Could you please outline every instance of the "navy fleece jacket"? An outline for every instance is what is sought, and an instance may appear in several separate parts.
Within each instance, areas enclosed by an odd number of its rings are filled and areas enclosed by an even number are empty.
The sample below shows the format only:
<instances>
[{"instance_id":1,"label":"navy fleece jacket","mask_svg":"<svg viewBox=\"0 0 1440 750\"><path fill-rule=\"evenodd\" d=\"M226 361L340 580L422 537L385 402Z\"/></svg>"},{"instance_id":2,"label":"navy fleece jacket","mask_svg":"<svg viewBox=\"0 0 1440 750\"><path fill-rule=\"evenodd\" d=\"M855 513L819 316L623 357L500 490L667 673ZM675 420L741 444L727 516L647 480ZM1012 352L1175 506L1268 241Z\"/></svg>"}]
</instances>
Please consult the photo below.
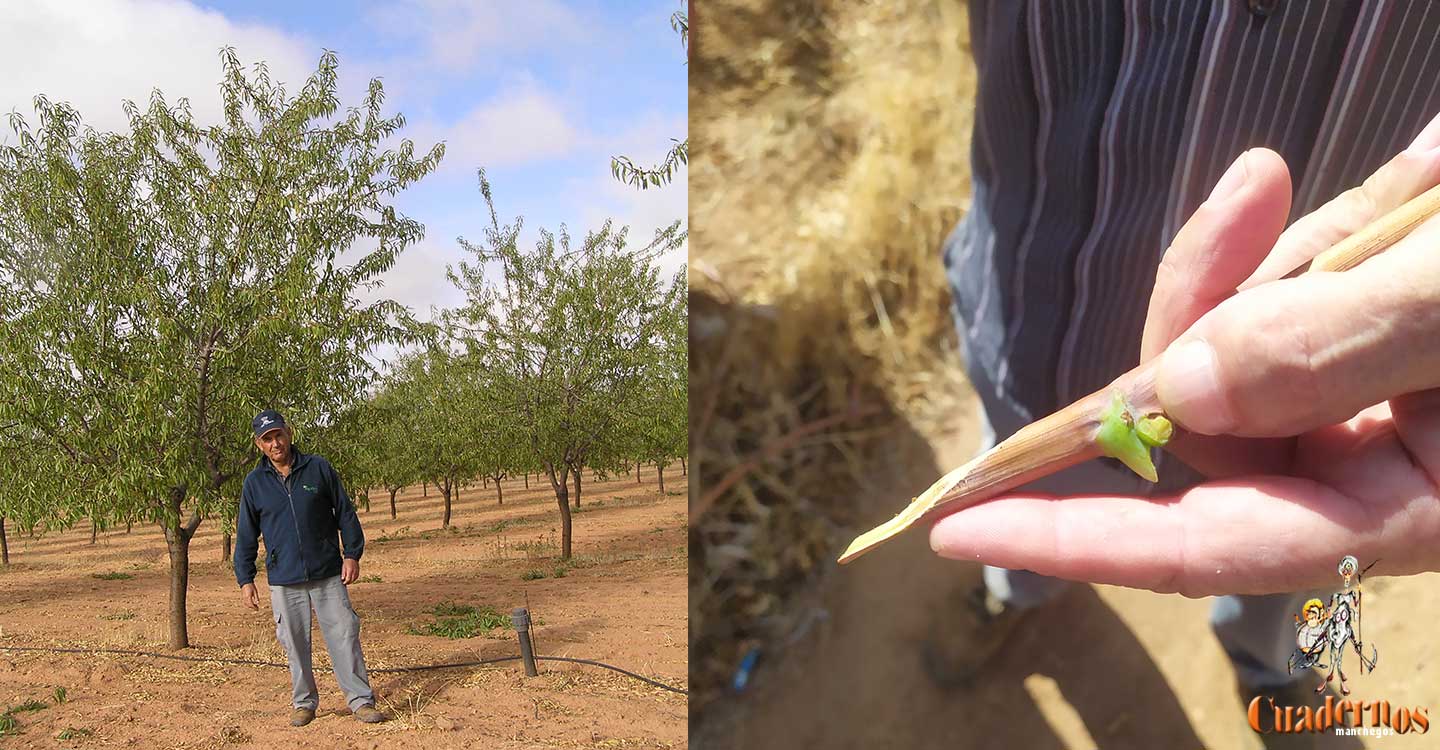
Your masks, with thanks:
<instances>
[{"instance_id":1,"label":"navy fleece jacket","mask_svg":"<svg viewBox=\"0 0 1440 750\"><path fill-rule=\"evenodd\" d=\"M267 457L262 456L258 464L244 479L235 537L234 570L240 586L254 582L259 538L263 536L266 548L266 574L269 585L289 585L332 577L341 574L342 554L337 535L343 540L345 558L359 560L363 553L364 537L355 509L332 465L322 456L304 453L292 448L294 454L290 476L282 477Z\"/></svg>"}]
</instances>

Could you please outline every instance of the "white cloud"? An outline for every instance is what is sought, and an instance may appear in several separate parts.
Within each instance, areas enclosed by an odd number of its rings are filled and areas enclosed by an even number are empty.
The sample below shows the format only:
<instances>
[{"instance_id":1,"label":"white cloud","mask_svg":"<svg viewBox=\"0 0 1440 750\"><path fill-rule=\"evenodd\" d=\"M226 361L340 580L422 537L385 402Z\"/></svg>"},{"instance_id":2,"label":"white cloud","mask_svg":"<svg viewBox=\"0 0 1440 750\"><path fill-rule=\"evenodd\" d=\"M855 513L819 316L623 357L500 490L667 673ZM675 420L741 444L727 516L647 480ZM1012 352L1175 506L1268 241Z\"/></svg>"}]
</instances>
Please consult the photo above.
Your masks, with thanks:
<instances>
[{"instance_id":1,"label":"white cloud","mask_svg":"<svg viewBox=\"0 0 1440 750\"><path fill-rule=\"evenodd\" d=\"M434 240L427 238L401 252L394 266L380 277L384 285L361 295L361 301L367 303L385 299L393 300L409 308L421 320L433 320L432 307L444 309L458 306L464 302L464 296L445 277L446 266L467 259L453 240Z\"/></svg>"},{"instance_id":2,"label":"white cloud","mask_svg":"<svg viewBox=\"0 0 1440 750\"><path fill-rule=\"evenodd\" d=\"M419 123L406 135L418 144L446 140L446 155L440 168L444 172L472 172L478 167L493 168L562 157L570 153L582 138L560 100L527 79L503 89L489 100L480 103L452 124L442 124L431 121Z\"/></svg>"},{"instance_id":3,"label":"white cloud","mask_svg":"<svg viewBox=\"0 0 1440 750\"><path fill-rule=\"evenodd\" d=\"M414 45L424 60L423 67L436 67L451 73L473 73L477 68L494 69L502 67L507 53L535 47L573 44L586 39L585 23L561 3L549 0L404 0L382 6L371 13L369 19L374 27L383 33Z\"/></svg>"},{"instance_id":4,"label":"white cloud","mask_svg":"<svg viewBox=\"0 0 1440 750\"><path fill-rule=\"evenodd\" d=\"M37 126L31 101L36 94L75 105L87 124L101 130L122 130L128 125L120 103L127 98L144 107L153 89L159 88L171 104L186 96L199 123L219 122L221 110L219 50L232 45L245 66L264 60L273 78L286 82L288 90L296 91L315 66L322 51L296 36L263 26L232 22L217 12L201 9L181 0L87 0L83 2L7 2L0 35L0 112L19 111L33 127Z\"/></svg>"}]
</instances>

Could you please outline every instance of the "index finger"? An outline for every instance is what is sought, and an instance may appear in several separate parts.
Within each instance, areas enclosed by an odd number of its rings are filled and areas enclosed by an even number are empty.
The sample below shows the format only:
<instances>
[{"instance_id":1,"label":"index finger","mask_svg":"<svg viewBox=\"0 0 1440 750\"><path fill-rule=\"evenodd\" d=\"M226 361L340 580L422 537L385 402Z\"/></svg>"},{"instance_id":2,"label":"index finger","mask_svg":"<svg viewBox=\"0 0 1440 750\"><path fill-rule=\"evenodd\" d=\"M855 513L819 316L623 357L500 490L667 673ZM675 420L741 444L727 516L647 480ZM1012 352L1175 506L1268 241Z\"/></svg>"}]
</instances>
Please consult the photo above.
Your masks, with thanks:
<instances>
[{"instance_id":1,"label":"index finger","mask_svg":"<svg viewBox=\"0 0 1440 750\"><path fill-rule=\"evenodd\" d=\"M1263 260L1283 230L1290 207L1291 181L1284 159L1269 149L1255 148L1241 154L1222 177L1211 196L1193 213L1168 247L1157 270L1141 341L1141 362L1153 358L1200 317L1235 292L1236 285L1248 277Z\"/></svg>"},{"instance_id":2,"label":"index finger","mask_svg":"<svg viewBox=\"0 0 1440 750\"><path fill-rule=\"evenodd\" d=\"M1311 480L1291 477L1263 476L1236 481L1208 483L1167 498L1085 496L1060 498L1041 495L1009 496L972 506L937 521L930 532L931 548L941 556L1067 579L1134 587L1193 597L1237 593L1257 594L1299 590L1329 582L1335 549L1361 550L1370 518L1358 501Z\"/></svg>"}]
</instances>

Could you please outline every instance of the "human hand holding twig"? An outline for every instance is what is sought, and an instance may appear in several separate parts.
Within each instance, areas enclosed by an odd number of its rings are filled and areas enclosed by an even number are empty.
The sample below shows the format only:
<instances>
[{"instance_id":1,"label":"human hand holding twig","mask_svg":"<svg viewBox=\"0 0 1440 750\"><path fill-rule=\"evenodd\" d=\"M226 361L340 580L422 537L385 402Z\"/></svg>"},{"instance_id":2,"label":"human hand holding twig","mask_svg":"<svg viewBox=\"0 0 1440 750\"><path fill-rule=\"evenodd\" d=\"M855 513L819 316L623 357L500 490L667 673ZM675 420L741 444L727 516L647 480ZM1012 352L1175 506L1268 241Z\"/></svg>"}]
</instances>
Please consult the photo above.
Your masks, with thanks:
<instances>
[{"instance_id":1,"label":"human hand holding twig","mask_svg":"<svg viewBox=\"0 0 1440 750\"><path fill-rule=\"evenodd\" d=\"M1390 573L1405 574L1440 568L1435 542L1440 531L1440 346L1440 221L1429 220L1384 253L1343 274L1319 273L1281 280L1285 272L1440 182L1440 123L1437 118L1407 150L1358 187L1284 229L1290 194L1289 174L1279 155L1259 149L1243 154L1171 245L1157 279L1141 357L1163 356L1156 366L1156 392L1165 414L1184 428L1167 448L1216 479L1170 498L1008 496L962 510L935 523L930 542L939 554L1060 577L1200 595L1296 590L1328 582L1329 560L1337 549L1386 558Z\"/></svg>"}]
</instances>

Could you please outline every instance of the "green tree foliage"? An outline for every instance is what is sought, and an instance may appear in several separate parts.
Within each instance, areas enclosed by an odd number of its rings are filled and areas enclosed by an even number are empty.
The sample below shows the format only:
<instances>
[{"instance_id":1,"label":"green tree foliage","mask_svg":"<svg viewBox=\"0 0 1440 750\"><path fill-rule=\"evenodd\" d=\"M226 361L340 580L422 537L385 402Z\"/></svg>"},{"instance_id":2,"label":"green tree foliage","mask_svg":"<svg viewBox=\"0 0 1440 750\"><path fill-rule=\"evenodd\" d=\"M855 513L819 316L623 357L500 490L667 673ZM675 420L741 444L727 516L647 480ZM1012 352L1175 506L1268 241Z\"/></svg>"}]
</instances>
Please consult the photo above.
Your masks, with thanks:
<instances>
[{"instance_id":1,"label":"green tree foliage","mask_svg":"<svg viewBox=\"0 0 1440 750\"><path fill-rule=\"evenodd\" d=\"M412 425L407 416L410 405L405 402L406 392L398 381L389 380L370 402L366 415L369 423L366 433L370 445L371 471L377 482L388 494L391 519L397 518L396 495L404 487L422 480L423 476L412 438Z\"/></svg>"},{"instance_id":2,"label":"green tree foliage","mask_svg":"<svg viewBox=\"0 0 1440 750\"><path fill-rule=\"evenodd\" d=\"M615 230L609 221L575 246L563 225L557 234L542 229L532 251L520 248L521 219L502 225L496 213L490 186L483 170L479 172L480 190L490 215L482 244L461 240L462 247L474 258L448 270L449 279L466 295L466 304L446 319L472 359L483 363L486 398L491 399L496 413L508 415L550 480L561 516L562 558L570 558L573 543L568 483L616 432L617 405L632 402L644 385L646 368L659 357L673 289L668 291L653 264L660 255L679 247L686 238L678 222L658 232L652 240L639 248L629 247L627 229Z\"/></svg>"},{"instance_id":3,"label":"green tree foliage","mask_svg":"<svg viewBox=\"0 0 1440 750\"><path fill-rule=\"evenodd\" d=\"M660 342L658 355L647 368L640 400L632 406L629 422L633 425L634 444L632 456L656 464L660 492L664 492L664 468L673 461L688 457L688 320L685 291L685 271L683 267L671 281L663 321L658 327Z\"/></svg>"},{"instance_id":4,"label":"green tree foliage","mask_svg":"<svg viewBox=\"0 0 1440 750\"><path fill-rule=\"evenodd\" d=\"M324 455L336 469L350 497L368 513L370 506L370 490L381 483L380 464L380 436L374 433L376 402L362 394L346 405L325 424L309 429L304 449Z\"/></svg>"},{"instance_id":5,"label":"green tree foliage","mask_svg":"<svg viewBox=\"0 0 1440 750\"><path fill-rule=\"evenodd\" d=\"M373 80L360 106L341 111L337 95L337 59L330 52L293 96L259 64L249 76L229 49L222 52L224 118L212 126L195 123L185 99L171 106L157 90L144 110L128 101L129 134L96 134L69 106L37 99L38 129L12 114L13 141L0 149L0 420L55 460L40 480L27 483L29 521L144 520L163 526L171 559L169 645L188 647L185 611L189 540L206 515L232 513L239 482L256 459L247 424L258 408L279 407L300 427L326 423L373 375L363 355L377 344L407 340L408 315L392 301L360 304L356 297L422 235L422 226L400 214L388 200L435 168L444 150L439 145L418 158L409 140L384 151L380 147L403 127L403 117L382 115L383 88Z\"/></svg>"},{"instance_id":6,"label":"green tree foliage","mask_svg":"<svg viewBox=\"0 0 1440 750\"><path fill-rule=\"evenodd\" d=\"M489 379L492 374L486 369L483 357L469 355L465 359L469 376L477 385L478 396L472 404L473 412L471 421L475 452L475 467L479 476L495 483L497 503L503 505L504 500L502 480L514 474L533 470L535 462L528 448L525 431L516 416L508 411L503 400L495 397L499 391Z\"/></svg>"},{"instance_id":7,"label":"green tree foliage","mask_svg":"<svg viewBox=\"0 0 1440 750\"><path fill-rule=\"evenodd\" d=\"M483 436L477 433L476 404L481 402L481 394L463 359L441 344L402 359L394 392L400 405L401 429L407 443L403 455L411 455L415 472L441 492L443 503L442 528L448 528L452 517L453 503L462 482L478 475Z\"/></svg>"},{"instance_id":8,"label":"green tree foliage","mask_svg":"<svg viewBox=\"0 0 1440 750\"><path fill-rule=\"evenodd\" d=\"M683 166L688 165L688 137L684 141L671 138L673 144L661 162L651 167L646 167L635 164L628 156L612 156L611 168L613 177L624 183L643 190L668 184L673 180L673 175Z\"/></svg>"}]
</instances>

